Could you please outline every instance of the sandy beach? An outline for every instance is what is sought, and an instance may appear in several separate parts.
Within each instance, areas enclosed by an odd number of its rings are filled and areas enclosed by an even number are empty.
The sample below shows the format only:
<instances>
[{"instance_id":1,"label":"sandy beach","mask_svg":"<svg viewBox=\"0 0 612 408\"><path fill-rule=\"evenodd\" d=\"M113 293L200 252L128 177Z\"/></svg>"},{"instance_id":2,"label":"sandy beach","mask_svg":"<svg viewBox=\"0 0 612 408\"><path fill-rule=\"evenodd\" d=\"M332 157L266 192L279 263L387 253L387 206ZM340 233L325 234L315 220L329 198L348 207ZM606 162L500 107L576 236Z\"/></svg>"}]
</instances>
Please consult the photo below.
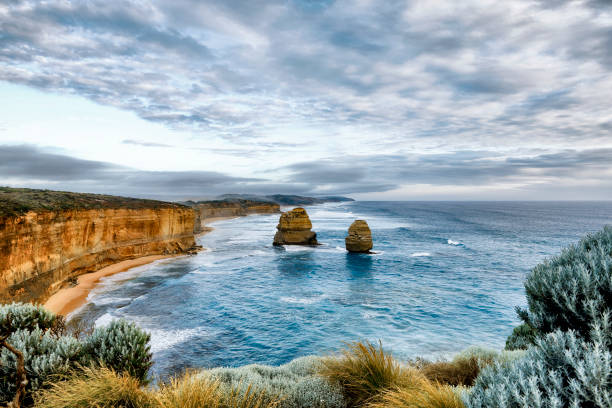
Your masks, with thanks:
<instances>
[{"instance_id":1,"label":"sandy beach","mask_svg":"<svg viewBox=\"0 0 612 408\"><path fill-rule=\"evenodd\" d=\"M57 314L67 315L84 304L90 291L94 288L101 278L123 272L135 267L150 263L158 260L175 256L176 255L152 255L133 259L125 260L108 266L97 271L79 276L75 286L61 289L49 298L44 305L47 309Z\"/></svg>"},{"instance_id":2,"label":"sandy beach","mask_svg":"<svg viewBox=\"0 0 612 408\"><path fill-rule=\"evenodd\" d=\"M89 273L82 275L77 278L77 285L61 289L50 297L44 304L45 308L55 313L66 316L86 303L89 292L97 285L101 278L109 276L162 259L174 257L182 255L152 255L133 259L129 259L110 265L95 272ZM238 217L215 217L206 219L206 224L214 222ZM212 231L214 227L206 226L198 236L202 236Z\"/></svg>"}]
</instances>

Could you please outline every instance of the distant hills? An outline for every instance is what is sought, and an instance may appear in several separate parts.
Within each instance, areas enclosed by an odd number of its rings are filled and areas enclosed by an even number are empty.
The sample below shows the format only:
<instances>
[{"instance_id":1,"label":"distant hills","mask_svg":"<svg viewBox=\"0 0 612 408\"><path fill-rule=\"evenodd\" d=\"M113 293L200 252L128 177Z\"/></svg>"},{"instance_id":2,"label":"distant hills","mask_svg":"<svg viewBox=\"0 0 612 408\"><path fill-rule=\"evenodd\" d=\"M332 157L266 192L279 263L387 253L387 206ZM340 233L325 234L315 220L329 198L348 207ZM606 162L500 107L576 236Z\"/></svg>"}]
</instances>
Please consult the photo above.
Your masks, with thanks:
<instances>
[{"instance_id":1,"label":"distant hills","mask_svg":"<svg viewBox=\"0 0 612 408\"><path fill-rule=\"evenodd\" d=\"M308 197L306 196L277 194L271 195L260 195L238 194L225 194L218 197L219 200L247 200L269 202L273 202L282 205L309 205L320 204L330 202L346 202L355 201L355 200L347 197L339 196Z\"/></svg>"}]
</instances>

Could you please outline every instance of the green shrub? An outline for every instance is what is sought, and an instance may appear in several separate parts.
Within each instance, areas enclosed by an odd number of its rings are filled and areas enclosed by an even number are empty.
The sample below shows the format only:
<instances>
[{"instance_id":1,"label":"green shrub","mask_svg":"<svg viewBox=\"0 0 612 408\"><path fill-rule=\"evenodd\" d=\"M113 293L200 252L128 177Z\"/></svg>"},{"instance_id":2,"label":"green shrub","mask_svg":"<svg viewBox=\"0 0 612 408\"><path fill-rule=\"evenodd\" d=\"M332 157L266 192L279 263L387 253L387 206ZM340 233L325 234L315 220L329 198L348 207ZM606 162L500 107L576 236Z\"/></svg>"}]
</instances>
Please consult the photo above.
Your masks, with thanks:
<instances>
[{"instance_id":1,"label":"green shrub","mask_svg":"<svg viewBox=\"0 0 612 408\"><path fill-rule=\"evenodd\" d=\"M592 328L599 323L604 315L612 312L612 227L607 226L600 232L587 236L577 244L564 249L560 255L552 258L536 266L527 277L525 287L529 310L520 312L519 316L529 325L542 335L558 330L565 331L573 330L579 336L588 340ZM534 338L527 327L517 329L517 335L510 339L510 346L522 346Z\"/></svg>"},{"instance_id":2,"label":"green shrub","mask_svg":"<svg viewBox=\"0 0 612 408\"><path fill-rule=\"evenodd\" d=\"M63 324L63 319L48 311L43 306L26 303L12 303L5 305L0 305L0 333L5 333L14 332L20 330L26 330L31 331L37 328L44 330L53 330L57 331Z\"/></svg>"},{"instance_id":3,"label":"green shrub","mask_svg":"<svg viewBox=\"0 0 612 408\"><path fill-rule=\"evenodd\" d=\"M536 346L528 349L524 358L510 362L495 364L483 370L477 379L474 388L464 396L465 405L469 408L555 408L571 407L608 408L612 405L612 358L602 330L595 330L591 336L595 342L585 342L572 331L551 333L544 338L536 340ZM609 325L604 328L609 331Z\"/></svg>"},{"instance_id":4,"label":"green shrub","mask_svg":"<svg viewBox=\"0 0 612 408\"><path fill-rule=\"evenodd\" d=\"M512 334L507 338L505 346L505 350L526 350L530 346L534 344L538 336L538 331L529 324L528 323L524 323L514 328Z\"/></svg>"},{"instance_id":5,"label":"green shrub","mask_svg":"<svg viewBox=\"0 0 612 408\"><path fill-rule=\"evenodd\" d=\"M279 407L286 408L303 408L312 407L341 408L345 406L344 400L341 389L336 385L317 375L318 370L322 367L322 358L311 356L299 358L279 367L260 365L251 365L235 368L218 368L206 371L201 375L219 382L221 389L226 395L236 390L243 393L250 387L254 392L265 392L268 400L280 399Z\"/></svg>"},{"instance_id":6,"label":"green shrub","mask_svg":"<svg viewBox=\"0 0 612 408\"><path fill-rule=\"evenodd\" d=\"M150 335L135 325L124 320L114 320L107 326L95 329L92 335L86 338L83 349L84 353L83 362L87 364L94 364L98 362L120 373L126 372L143 382L147 381L148 371L152 364L149 341Z\"/></svg>"},{"instance_id":7,"label":"green shrub","mask_svg":"<svg viewBox=\"0 0 612 408\"><path fill-rule=\"evenodd\" d=\"M82 346L79 341L71 337L57 336L49 331L44 331L37 327L31 331L23 330L17 331L10 335L7 341L23 353L28 382L26 392L29 393L42 387L48 379L68 373L80 360ZM5 403L13 399L16 389L16 360L14 354L3 348L0 352L0 402Z\"/></svg>"},{"instance_id":8,"label":"green shrub","mask_svg":"<svg viewBox=\"0 0 612 408\"><path fill-rule=\"evenodd\" d=\"M487 348L476 346L472 346L457 354L453 360L454 361L462 359L475 358L478 362L479 368L482 369L495 363L503 363L513 361L523 357L525 354L525 350L506 350L498 351Z\"/></svg>"},{"instance_id":9,"label":"green shrub","mask_svg":"<svg viewBox=\"0 0 612 408\"><path fill-rule=\"evenodd\" d=\"M102 364L120 373L126 372L142 381L146 379L151 363L151 354L149 348L149 335L132 324L122 321L114 321L107 327L96 329L91 336L79 338L62 335L66 330L63 318L55 315L42 307L29 304L14 303L0 306L0 335L9 335L7 342L23 353L28 384L26 390L26 398L31 398L31 392L40 389L51 378L59 378L79 366L86 365ZM16 357L8 350L4 348L0 352L0 403L7 402L12 399L16 390Z\"/></svg>"}]
</instances>

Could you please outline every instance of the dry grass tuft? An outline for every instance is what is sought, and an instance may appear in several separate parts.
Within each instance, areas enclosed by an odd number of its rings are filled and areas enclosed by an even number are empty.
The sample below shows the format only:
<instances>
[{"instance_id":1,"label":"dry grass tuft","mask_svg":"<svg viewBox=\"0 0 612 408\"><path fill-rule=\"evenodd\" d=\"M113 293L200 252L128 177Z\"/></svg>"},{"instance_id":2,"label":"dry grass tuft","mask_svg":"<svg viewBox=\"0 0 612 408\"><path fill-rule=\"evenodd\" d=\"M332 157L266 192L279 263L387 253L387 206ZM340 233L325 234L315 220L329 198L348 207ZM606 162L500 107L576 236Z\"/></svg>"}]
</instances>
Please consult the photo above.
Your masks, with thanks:
<instances>
[{"instance_id":1,"label":"dry grass tuft","mask_svg":"<svg viewBox=\"0 0 612 408\"><path fill-rule=\"evenodd\" d=\"M472 386L480 371L479 360L474 356L466 358L458 358L449 362L443 361L423 364L420 369L424 376L431 381L446 385L457 386Z\"/></svg>"},{"instance_id":2,"label":"dry grass tuft","mask_svg":"<svg viewBox=\"0 0 612 408\"><path fill-rule=\"evenodd\" d=\"M219 387L219 383L205 378L196 376L195 373L189 372L178 378L174 378L168 383L160 385L155 395L157 402L161 408L196 408L205 407L216 408L221 407L221 397Z\"/></svg>"},{"instance_id":3,"label":"dry grass tuft","mask_svg":"<svg viewBox=\"0 0 612 408\"><path fill-rule=\"evenodd\" d=\"M255 392L250 385L246 388L239 386L227 390L222 387L220 382L194 372L187 372L180 378L172 380L168 383L160 386L155 396L160 408L272 408L278 406L278 401L264 392Z\"/></svg>"},{"instance_id":4,"label":"dry grass tuft","mask_svg":"<svg viewBox=\"0 0 612 408\"><path fill-rule=\"evenodd\" d=\"M368 404L366 408L465 408L465 407L460 397L453 387L430 382L429 380L415 372L413 377L415 381L410 387L399 387L386 391L377 399Z\"/></svg>"},{"instance_id":5,"label":"dry grass tuft","mask_svg":"<svg viewBox=\"0 0 612 408\"><path fill-rule=\"evenodd\" d=\"M378 347L368 342L358 342L349 344L339 357L331 357L324 360L319 374L331 381L339 383L343 390L348 406L362 406L376 398L382 392L389 389L410 383L411 377L390 354L385 353L380 341Z\"/></svg>"},{"instance_id":6,"label":"dry grass tuft","mask_svg":"<svg viewBox=\"0 0 612 408\"><path fill-rule=\"evenodd\" d=\"M253 389L250 384L244 391L241 391L242 386L234 388L225 399L224 403L221 407L226 408L273 408L279 405L280 401L274 398L271 399L264 391L258 392Z\"/></svg>"},{"instance_id":7,"label":"dry grass tuft","mask_svg":"<svg viewBox=\"0 0 612 408\"><path fill-rule=\"evenodd\" d=\"M157 407L155 400L142 387L138 380L128 375L121 375L110 369L104 367L95 369L86 367L68 379L51 384L49 388L35 394L35 407L40 408L87 408L91 407L102 408L113 408L117 407L128 408L152 408Z\"/></svg>"}]
</instances>

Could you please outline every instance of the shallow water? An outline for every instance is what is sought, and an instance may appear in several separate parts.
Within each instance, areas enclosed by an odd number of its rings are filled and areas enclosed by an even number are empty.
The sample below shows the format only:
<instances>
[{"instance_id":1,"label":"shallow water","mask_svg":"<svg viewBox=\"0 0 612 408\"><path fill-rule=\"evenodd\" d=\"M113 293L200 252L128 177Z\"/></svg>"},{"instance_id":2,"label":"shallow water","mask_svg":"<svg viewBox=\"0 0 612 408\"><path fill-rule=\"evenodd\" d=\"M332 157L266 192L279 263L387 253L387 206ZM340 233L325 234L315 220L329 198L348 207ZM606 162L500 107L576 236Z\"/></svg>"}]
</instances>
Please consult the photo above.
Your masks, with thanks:
<instances>
[{"instance_id":1,"label":"shallow water","mask_svg":"<svg viewBox=\"0 0 612 408\"><path fill-rule=\"evenodd\" d=\"M214 223L215 230L199 239L208 250L195 256L163 260L106 278L89 296L89 303L71 317L103 324L119 316L134 321L151 332L156 373L171 374L188 367L235 366L252 363L281 364L303 355L322 353L341 348L344 342L361 339L379 340L399 357L438 357L452 354L472 345L502 348L506 338L517 323L513 307L525 304L522 282L526 273L545 257L557 254L562 247L612 222L612 203L422 202L356 202L306 207L322 246L276 248L271 245L279 215L257 215ZM346 254L343 240L350 222L359 218L367 220L373 232L376 255Z\"/></svg>"}]
</instances>

